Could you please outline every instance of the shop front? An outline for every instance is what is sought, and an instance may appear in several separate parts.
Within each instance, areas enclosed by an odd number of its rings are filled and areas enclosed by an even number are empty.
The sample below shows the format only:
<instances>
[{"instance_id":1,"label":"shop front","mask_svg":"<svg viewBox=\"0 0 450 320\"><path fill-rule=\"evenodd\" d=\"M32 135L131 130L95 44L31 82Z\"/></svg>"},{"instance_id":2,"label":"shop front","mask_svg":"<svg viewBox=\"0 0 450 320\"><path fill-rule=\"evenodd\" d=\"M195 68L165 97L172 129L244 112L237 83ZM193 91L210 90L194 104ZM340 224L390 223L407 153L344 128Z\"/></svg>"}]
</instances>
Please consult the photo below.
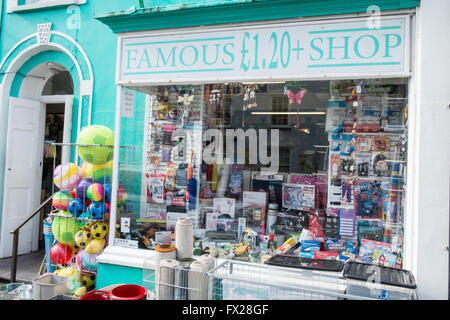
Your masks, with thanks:
<instances>
[{"instance_id":1,"label":"shop front","mask_svg":"<svg viewBox=\"0 0 450 320\"><path fill-rule=\"evenodd\" d=\"M262 275L249 286L235 283L231 278L223 279L220 298L209 292L209 298L232 299L252 298L273 299L302 299L300 292L288 296L286 290L258 289L258 285L268 285L262 279L268 272L281 282L298 279L292 270L308 261L322 261L325 269L355 262L399 270L415 269L418 248L413 239L417 231L415 206L417 187L411 167L417 169L415 134L423 124L417 122L415 68L416 15L414 10L385 11L373 21L372 16L354 14L295 19L278 19L203 26L129 32L123 29L118 33L116 120L109 245L98 258L97 287L126 282L142 284L150 267L146 263L160 253L155 247L175 245L177 255L196 259L207 253L223 263ZM146 107L133 107L136 91L147 94ZM192 225L192 234L181 234L183 223ZM316 291L325 288L317 281L315 298L325 298ZM267 265L281 267L276 274L266 269ZM340 294L340 284L334 283L333 290ZM383 292L371 298L386 298Z\"/></svg>"}]
</instances>

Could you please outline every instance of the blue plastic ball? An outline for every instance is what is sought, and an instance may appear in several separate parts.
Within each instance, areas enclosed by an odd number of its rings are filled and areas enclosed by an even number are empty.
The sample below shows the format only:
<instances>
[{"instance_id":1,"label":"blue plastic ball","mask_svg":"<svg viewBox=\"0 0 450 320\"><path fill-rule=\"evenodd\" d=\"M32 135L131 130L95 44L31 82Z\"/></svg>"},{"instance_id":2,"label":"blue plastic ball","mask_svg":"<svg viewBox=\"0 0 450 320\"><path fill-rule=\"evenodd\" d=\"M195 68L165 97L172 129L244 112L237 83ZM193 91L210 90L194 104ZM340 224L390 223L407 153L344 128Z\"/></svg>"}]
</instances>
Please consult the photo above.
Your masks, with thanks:
<instances>
[{"instance_id":1,"label":"blue plastic ball","mask_svg":"<svg viewBox=\"0 0 450 320\"><path fill-rule=\"evenodd\" d=\"M103 203L101 202L92 202L89 206L87 212L92 218L92 219L99 220L103 219L104 216L107 211L107 209Z\"/></svg>"},{"instance_id":2,"label":"blue plastic ball","mask_svg":"<svg viewBox=\"0 0 450 320\"><path fill-rule=\"evenodd\" d=\"M110 203L111 201L111 184L107 183L103 185L104 189L104 198L105 202Z\"/></svg>"},{"instance_id":3,"label":"blue plastic ball","mask_svg":"<svg viewBox=\"0 0 450 320\"><path fill-rule=\"evenodd\" d=\"M85 207L82 200L78 198L71 200L68 205L68 209L66 209L76 217L78 217L85 211Z\"/></svg>"}]
</instances>

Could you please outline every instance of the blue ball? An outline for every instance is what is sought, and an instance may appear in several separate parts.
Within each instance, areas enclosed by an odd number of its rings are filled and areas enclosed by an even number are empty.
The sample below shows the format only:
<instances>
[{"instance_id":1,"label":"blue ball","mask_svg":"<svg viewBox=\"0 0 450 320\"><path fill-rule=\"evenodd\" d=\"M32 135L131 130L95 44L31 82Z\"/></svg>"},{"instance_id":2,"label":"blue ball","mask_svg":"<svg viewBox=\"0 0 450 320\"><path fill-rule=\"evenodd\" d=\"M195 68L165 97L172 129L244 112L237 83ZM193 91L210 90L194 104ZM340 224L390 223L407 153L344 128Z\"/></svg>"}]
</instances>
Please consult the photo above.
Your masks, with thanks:
<instances>
[{"instance_id":1,"label":"blue ball","mask_svg":"<svg viewBox=\"0 0 450 320\"><path fill-rule=\"evenodd\" d=\"M103 219L104 216L107 211L107 209L103 203L104 202L97 201L99 202L92 202L89 206L87 212L92 218L92 219L99 220Z\"/></svg>"},{"instance_id":2,"label":"blue ball","mask_svg":"<svg viewBox=\"0 0 450 320\"><path fill-rule=\"evenodd\" d=\"M105 202L110 203L111 201L111 184L107 183L103 185L104 189L104 198Z\"/></svg>"},{"instance_id":3,"label":"blue ball","mask_svg":"<svg viewBox=\"0 0 450 320\"><path fill-rule=\"evenodd\" d=\"M78 198L71 200L68 205L68 211L74 215L75 217L79 217L85 210L85 205L84 205L82 200Z\"/></svg>"}]
</instances>

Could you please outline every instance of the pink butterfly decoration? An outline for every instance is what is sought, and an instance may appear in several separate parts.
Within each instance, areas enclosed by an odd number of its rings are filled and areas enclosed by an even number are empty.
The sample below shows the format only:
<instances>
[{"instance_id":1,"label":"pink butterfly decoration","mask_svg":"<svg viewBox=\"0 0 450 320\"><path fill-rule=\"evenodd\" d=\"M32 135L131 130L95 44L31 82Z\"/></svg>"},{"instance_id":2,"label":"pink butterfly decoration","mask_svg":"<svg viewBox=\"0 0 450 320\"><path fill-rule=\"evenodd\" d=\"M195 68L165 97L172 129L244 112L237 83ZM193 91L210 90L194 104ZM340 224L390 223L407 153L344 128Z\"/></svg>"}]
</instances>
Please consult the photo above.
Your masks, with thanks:
<instances>
[{"instance_id":1,"label":"pink butterfly decoration","mask_svg":"<svg viewBox=\"0 0 450 320\"><path fill-rule=\"evenodd\" d=\"M286 93L288 97L290 105L296 102L299 104L301 104L303 98L306 92L305 90L301 90L296 94L294 94L291 90L287 90Z\"/></svg>"}]
</instances>

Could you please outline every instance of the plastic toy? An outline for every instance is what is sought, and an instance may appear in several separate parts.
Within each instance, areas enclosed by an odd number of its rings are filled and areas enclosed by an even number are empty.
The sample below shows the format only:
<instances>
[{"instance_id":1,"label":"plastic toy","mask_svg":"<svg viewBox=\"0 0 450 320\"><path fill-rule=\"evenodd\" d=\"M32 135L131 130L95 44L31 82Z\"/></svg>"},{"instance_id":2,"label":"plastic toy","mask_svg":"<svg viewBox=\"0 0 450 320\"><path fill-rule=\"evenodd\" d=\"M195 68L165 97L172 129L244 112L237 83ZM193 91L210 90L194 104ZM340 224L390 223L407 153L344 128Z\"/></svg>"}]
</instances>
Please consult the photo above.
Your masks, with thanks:
<instances>
[{"instance_id":1,"label":"plastic toy","mask_svg":"<svg viewBox=\"0 0 450 320\"><path fill-rule=\"evenodd\" d=\"M72 199L68 204L67 211L69 211L73 216L78 217L85 211L85 205L84 205L82 200L78 198L74 199Z\"/></svg>"},{"instance_id":2,"label":"plastic toy","mask_svg":"<svg viewBox=\"0 0 450 320\"><path fill-rule=\"evenodd\" d=\"M79 231L80 229L73 216L70 212L66 211L60 210L57 215L53 221L52 226L52 231L55 238L60 243L72 245L73 243L75 233Z\"/></svg>"},{"instance_id":3,"label":"plastic toy","mask_svg":"<svg viewBox=\"0 0 450 320\"><path fill-rule=\"evenodd\" d=\"M69 192L65 191L61 191L57 192L53 195L52 204L54 208L61 210L67 210L69 202L72 200L72 196Z\"/></svg>"},{"instance_id":4,"label":"plastic toy","mask_svg":"<svg viewBox=\"0 0 450 320\"><path fill-rule=\"evenodd\" d=\"M102 184L106 183L110 183L112 175L112 171L113 161L110 161L104 165L96 165L93 170L92 177L94 181L99 183Z\"/></svg>"},{"instance_id":5,"label":"plastic toy","mask_svg":"<svg viewBox=\"0 0 450 320\"><path fill-rule=\"evenodd\" d=\"M103 185L104 191L104 198L105 202L110 203L111 201L111 184L107 183Z\"/></svg>"},{"instance_id":6,"label":"plastic toy","mask_svg":"<svg viewBox=\"0 0 450 320\"><path fill-rule=\"evenodd\" d=\"M87 192L87 197L91 200L95 202L97 201L101 201L103 199L104 195L104 189L102 184L97 183L93 183L88 187Z\"/></svg>"},{"instance_id":7,"label":"plastic toy","mask_svg":"<svg viewBox=\"0 0 450 320\"><path fill-rule=\"evenodd\" d=\"M77 195L80 199L84 200L88 199L87 196L87 190L89 187L93 182L94 181L90 178L83 178L79 183L76 189L77 193Z\"/></svg>"},{"instance_id":8,"label":"plastic toy","mask_svg":"<svg viewBox=\"0 0 450 320\"><path fill-rule=\"evenodd\" d=\"M81 248L84 248L90 243L91 239L91 234L89 231L85 230L79 230L75 235L74 239L77 246Z\"/></svg>"},{"instance_id":9,"label":"plastic toy","mask_svg":"<svg viewBox=\"0 0 450 320\"><path fill-rule=\"evenodd\" d=\"M78 153L81 158L87 162L97 165L101 164L105 164L111 160L112 160L113 156L114 134L112 130L104 126L98 125L92 125L83 129L79 135L77 141L78 147ZM102 145L100 146L93 146L95 145Z\"/></svg>"},{"instance_id":10,"label":"plastic toy","mask_svg":"<svg viewBox=\"0 0 450 320\"><path fill-rule=\"evenodd\" d=\"M117 206L119 206L126 202L128 199L128 195L125 190L124 187L120 186L118 187L117 202Z\"/></svg>"},{"instance_id":11,"label":"plastic toy","mask_svg":"<svg viewBox=\"0 0 450 320\"><path fill-rule=\"evenodd\" d=\"M106 243L106 240L104 239L93 239L86 247L83 251L84 252L90 254L95 254L100 252L104 247ZM83 258L83 254L82 252L82 256Z\"/></svg>"},{"instance_id":12,"label":"plastic toy","mask_svg":"<svg viewBox=\"0 0 450 320\"><path fill-rule=\"evenodd\" d=\"M80 280L81 285L86 288L89 289L93 288L95 286L96 276L92 274L81 273Z\"/></svg>"},{"instance_id":13,"label":"plastic toy","mask_svg":"<svg viewBox=\"0 0 450 320\"><path fill-rule=\"evenodd\" d=\"M84 212L78 217L77 221L77 225L82 229L86 229L90 228L90 225L94 224L91 222L92 218L88 212Z\"/></svg>"},{"instance_id":14,"label":"plastic toy","mask_svg":"<svg viewBox=\"0 0 450 320\"><path fill-rule=\"evenodd\" d=\"M68 163L63 165L59 165L54 171L53 175L53 179L54 183L59 189L67 191L73 189L77 185L81 178L81 172L80 168L73 163Z\"/></svg>"},{"instance_id":15,"label":"plastic toy","mask_svg":"<svg viewBox=\"0 0 450 320\"><path fill-rule=\"evenodd\" d=\"M108 225L109 224L98 222L96 222L90 229L92 238L97 239L102 239L106 238L107 235L109 230Z\"/></svg>"},{"instance_id":16,"label":"plastic toy","mask_svg":"<svg viewBox=\"0 0 450 320\"><path fill-rule=\"evenodd\" d=\"M97 263L96 258L99 254L100 253L94 254L86 252L86 250L82 250L81 253L81 270L85 272L89 272L96 271L97 267Z\"/></svg>"},{"instance_id":17,"label":"plastic toy","mask_svg":"<svg viewBox=\"0 0 450 320\"><path fill-rule=\"evenodd\" d=\"M97 165L92 164L88 162L84 162L81 167L81 171L83 178L91 178L96 182L102 184L106 183L110 183L111 178L112 174L113 161L110 161L105 164Z\"/></svg>"},{"instance_id":18,"label":"plastic toy","mask_svg":"<svg viewBox=\"0 0 450 320\"><path fill-rule=\"evenodd\" d=\"M94 202L90 204L87 210L87 212L91 218L96 220L100 220L104 218L106 212L106 208L102 202Z\"/></svg>"},{"instance_id":19,"label":"plastic toy","mask_svg":"<svg viewBox=\"0 0 450 320\"><path fill-rule=\"evenodd\" d=\"M72 247L69 246L62 243L57 243L57 244L53 246L50 250L50 258L53 263L60 265L64 264L68 262L72 259L73 254Z\"/></svg>"}]
</instances>

